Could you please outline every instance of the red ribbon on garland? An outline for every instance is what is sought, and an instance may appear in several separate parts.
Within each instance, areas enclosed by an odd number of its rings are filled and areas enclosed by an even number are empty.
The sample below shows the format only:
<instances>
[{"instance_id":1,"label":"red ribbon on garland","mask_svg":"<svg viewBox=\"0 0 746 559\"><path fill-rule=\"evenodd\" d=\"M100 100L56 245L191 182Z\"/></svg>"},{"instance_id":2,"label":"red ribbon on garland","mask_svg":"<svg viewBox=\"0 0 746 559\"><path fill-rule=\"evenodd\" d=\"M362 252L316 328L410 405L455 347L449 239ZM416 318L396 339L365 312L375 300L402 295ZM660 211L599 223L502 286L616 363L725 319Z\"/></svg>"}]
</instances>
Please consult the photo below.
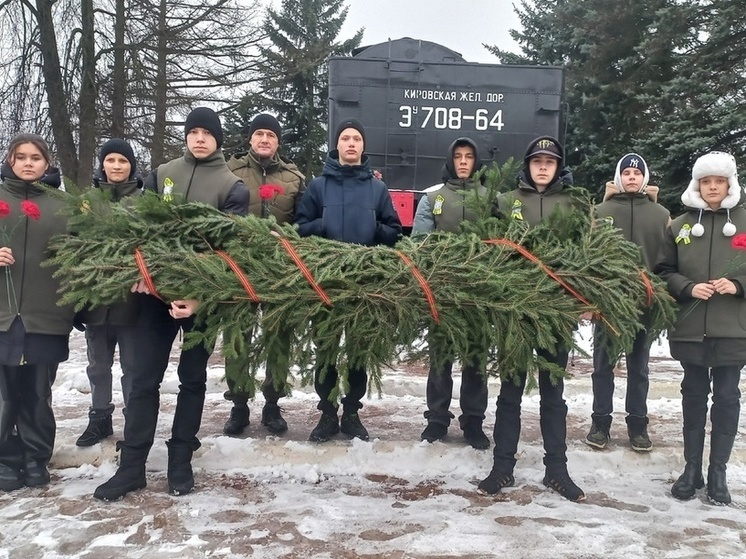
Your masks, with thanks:
<instances>
[{"instance_id":1,"label":"red ribbon on garland","mask_svg":"<svg viewBox=\"0 0 746 559\"><path fill-rule=\"evenodd\" d=\"M413 263L403 252L396 250L396 253L400 258L410 269L410 270L419 283L423 290L428 303L430 307L431 315L436 324L440 324L440 320L434 296L427 282L420 272Z\"/></svg>"},{"instance_id":2,"label":"red ribbon on garland","mask_svg":"<svg viewBox=\"0 0 746 559\"><path fill-rule=\"evenodd\" d=\"M136 247L134 252L136 264L150 294L163 301L163 299L156 290L153 279L149 272L147 265L139 247Z\"/></svg>"},{"instance_id":3,"label":"red ribbon on garland","mask_svg":"<svg viewBox=\"0 0 746 559\"><path fill-rule=\"evenodd\" d=\"M221 250L217 250L214 252L225 261L234 273L243 287L252 302L258 304L260 300L248 279L235 261L225 252Z\"/></svg>"}]
</instances>

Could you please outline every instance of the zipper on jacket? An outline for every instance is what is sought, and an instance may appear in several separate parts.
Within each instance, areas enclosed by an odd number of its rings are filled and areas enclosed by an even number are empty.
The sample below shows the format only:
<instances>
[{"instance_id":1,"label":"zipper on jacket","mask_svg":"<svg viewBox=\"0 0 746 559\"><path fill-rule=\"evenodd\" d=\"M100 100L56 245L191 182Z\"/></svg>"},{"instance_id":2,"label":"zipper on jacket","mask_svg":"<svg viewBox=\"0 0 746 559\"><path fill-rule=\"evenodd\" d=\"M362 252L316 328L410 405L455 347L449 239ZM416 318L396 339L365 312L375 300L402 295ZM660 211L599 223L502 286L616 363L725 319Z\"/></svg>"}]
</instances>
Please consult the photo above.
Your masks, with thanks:
<instances>
[{"instance_id":1,"label":"zipper on jacket","mask_svg":"<svg viewBox=\"0 0 746 559\"><path fill-rule=\"evenodd\" d=\"M712 271L713 247L713 242L715 234L714 230L715 220L715 213L710 211L711 217L711 225L710 232L711 230L708 264L708 270L707 277L711 279ZM708 321L707 321L709 305L709 300L705 302L704 316L703 333L703 337L706 338L707 336L707 329Z\"/></svg>"},{"instance_id":2,"label":"zipper on jacket","mask_svg":"<svg viewBox=\"0 0 746 559\"><path fill-rule=\"evenodd\" d=\"M185 195L185 201L189 201L189 195L192 184L193 178L196 171L196 168L198 163L195 159L195 161L188 185Z\"/></svg>"},{"instance_id":3,"label":"zipper on jacket","mask_svg":"<svg viewBox=\"0 0 746 559\"><path fill-rule=\"evenodd\" d=\"M28 240L28 232L29 218L26 218L24 228L23 262L21 278L20 293L16 294L17 298L16 302L17 310L17 317L21 317L21 307L23 299L23 291L25 283L25 277L27 257L26 259ZM25 201L28 201L28 193L27 191Z\"/></svg>"}]
</instances>

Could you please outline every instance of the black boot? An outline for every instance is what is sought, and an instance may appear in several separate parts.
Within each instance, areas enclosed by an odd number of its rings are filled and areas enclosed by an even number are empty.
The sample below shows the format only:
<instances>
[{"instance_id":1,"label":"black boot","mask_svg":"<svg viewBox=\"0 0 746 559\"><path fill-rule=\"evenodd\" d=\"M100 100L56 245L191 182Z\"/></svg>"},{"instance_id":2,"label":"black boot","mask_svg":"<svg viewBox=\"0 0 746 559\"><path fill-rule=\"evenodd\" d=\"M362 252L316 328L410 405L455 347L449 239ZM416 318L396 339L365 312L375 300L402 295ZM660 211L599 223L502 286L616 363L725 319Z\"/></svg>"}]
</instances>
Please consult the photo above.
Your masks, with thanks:
<instances>
[{"instance_id":1,"label":"black boot","mask_svg":"<svg viewBox=\"0 0 746 559\"><path fill-rule=\"evenodd\" d=\"M497 470L494 465L488 476L478 484L478 492L485 495L494 495L500 492L503 487L512 487L515 482L512 472L504 472Z\"/></svg>"},{"instance_id":2,"label":"black boot","mask_svg":"<svg viewBox=\"0 0 746 559\"><path fill-rule=\"evenodd\" d=\"M18 436L14 429L8 437L6 452L0 458L2 461L0 464L0 490L10 492L22 488L24 484L23 468L24 462L24 453L22 445Z\"/></svg>"},{"instance_id":3,"label":"black boot","mask_svg":"<svg viewBox=\"0 0 746 559\"><path fill-rule=\"evenodd\" d=\"M76 445L80 447L86 447L94 445L106 438L113 435L112 416L112 412L107 410L95 410L93 409L89 411L89 421L88 425L80 437L76 440Z\"/></svg>"},{"instance_id":4,"label":"black boot","mask_svg":"<svg viewBox=\"0 0 746 559\"><path fill-rule=\"evenodd\" d=\"M276 402L267 402L264 406L262 412L261 424L265 426L271 433L278 434L284 433L288 428L287 422L281 415L281 409Z\"/></svg>"},{"instance_id":5,"label":"black boot","mask_svg":"<svg viewBox=\"0 0 746 559\"><path fill-rule=\"evenodd\" d=\"M369 434L367 430L363 425L359 417L358 413L354 412L355 413L343 413L340 424L340 431L350 439L357 438L364 441L369 441Z\"/></svg>"},{"instance_id":6,"label":"black boot","mask_svg":"<svg viewBox=\"0 0 746 559\"><path fill-rule=\"evenodd\" d=\"M171 441L167 441L168 451L168 472L167 472L169 491L170 495L179 496L191 493L194 487L194 480L191 462L193 451L190 447L182 443L174 443Z\"/></svg>"},{"instance_id":7,"label":"black boot","mask_svg":"<svg viewBox=\"0 0 746 559\"><path fill-rule=\"evenodd\" d=\"M116 473L105 483L97 487L94 493L94 498L105 501L116 501L122 499L127 493L144 488L146 487L145 464L147 456L147 452L138 451L128 448L120 446L118 442L118 448L120 452L119 466Z\"/></svg>"},{"instance_id":8,"label":"black boot","mask_svg":"<svg viewBox=\"0 0 746 559\"><path fill-rule=\"evenodd\" d=\"M652 450L653 446L647 431L648 419L646 416L635 416L631 415L626 418L628 429L628 435L632 449L639 452L648 452Z\"/></svg>"},{"instance_id":9,"label":"black boot","mask_svg":"<svg viewBox=\"0 0 746 559\"><path fill-rule=\"evenodd\" d=\"M711 443L710 462L708 470L707 493L708 500L714 504L721 505L726 505L731 503L731 496L728 489L726 479L726 465L729 460L735 437L730 435L718 434L711 434Z\"/></svg>"},{"instance_id":10,"label":"black boot","mask_svg":"<svg viewBox=\"0 0 746 559\"><path fill-rule=\"evenodd\" d=\"M585 443L596 449L604 449L608 444L610 436L610 426L612 422L612 415L602 415L592 414L592 424L588 434L585 439Z\"/></svg>"},{"instance_id":11,"label":"black boot","mask_svg":"<svg viewBox=\"0 0 746 559\"><path fill-rule=\"evenodd\" d=\"M49 484L50 480L50 475L45 463L37 462L30 462L25 465L24 472L24 484L28 487L36 487Z\"/></svg>"},{"instance_id":12,"label":"black boot","mask_svg":"<svg viewBox=\"0 0 746 559\"><path fill-rule=\"evenodd\" d=\"M312 431L309 437L309 441L316 442L326 442L340 431L339 421L336 414L332 415L331 413L322 413L321 417L316 427Z\"/></svg>"},{"instance_id":13,"label":"black boot","mask_svg":"<svg viewBox=\"0 0 746 559\"><path fill-rule=\"evenodd\" d=\"M225 423L223 429L223 434L231 436L236 436L242 434L245 428L249 426L250 422L249 417L249 409L247 403L234 401L234 405L231 411L229 419Z\"/></svg>"},{"instance_id":14,"label":"black boot","mask_svg":"<svg viewBox=\"0 0 746 559\"><path fill-rule=\"evenodd\" d=\"M684 444L684 456L686 463L684 471L671 488L671 493L675 498L683 500L691 499L695 494L697 489L704 487L704 481L702 473L702 461L705 433L703 429L699 430L689 431L685 430L683 434Z\"/></svg>"},{"instance_id":15,"label":"black boot","mask_svg":"<svg viewBox=\"0 0 746 559\"><path fill-rule=\"evenodd\" d=\"M474 449L481 450L487 450L490 446L490 440L485 434L482 427L483 422L480 417L470 416L461 425L465 439Z\"/></svg>"},{"instance_id":16,"label":"black boot","mask_svg":"<svg viewBox=\"0 0 746 559\"><path fill-rule=\"evenodd\" d=\"M14 467L8 466L4 464L0 464L0 491L10 492L22 488L24 485L24 479L20 470Z\"/></svg>"}]
</instances>

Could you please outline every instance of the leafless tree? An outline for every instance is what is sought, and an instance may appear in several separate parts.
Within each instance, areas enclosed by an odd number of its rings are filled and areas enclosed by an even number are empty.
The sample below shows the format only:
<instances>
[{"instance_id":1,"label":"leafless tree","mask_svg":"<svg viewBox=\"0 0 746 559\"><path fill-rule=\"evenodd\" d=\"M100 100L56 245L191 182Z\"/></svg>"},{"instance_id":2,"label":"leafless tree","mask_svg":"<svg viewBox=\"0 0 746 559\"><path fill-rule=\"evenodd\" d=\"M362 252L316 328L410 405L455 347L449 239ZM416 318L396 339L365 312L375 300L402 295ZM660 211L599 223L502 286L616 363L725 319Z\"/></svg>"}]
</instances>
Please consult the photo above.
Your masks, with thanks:
<instances>
[{"instance_id":1,"label":"leafless tree","mask_svg":"<svg viewBox=\"0 0 746 559\"><path fill-rule=\"evenodd\" d=\"M150 152L153 166L175 153L168 148L184 142L178 133L169 133L169 125L182 123L185 112L195 104L209 104L218 109L231 108L256 78L257 43L261 41L258 5L229 0L0 0L0 103L0 143L21 130L41 133L51 141L65 176L80 185L89 184L97 145L105 137L126 137Z\"/></svg>"}]
</instances>

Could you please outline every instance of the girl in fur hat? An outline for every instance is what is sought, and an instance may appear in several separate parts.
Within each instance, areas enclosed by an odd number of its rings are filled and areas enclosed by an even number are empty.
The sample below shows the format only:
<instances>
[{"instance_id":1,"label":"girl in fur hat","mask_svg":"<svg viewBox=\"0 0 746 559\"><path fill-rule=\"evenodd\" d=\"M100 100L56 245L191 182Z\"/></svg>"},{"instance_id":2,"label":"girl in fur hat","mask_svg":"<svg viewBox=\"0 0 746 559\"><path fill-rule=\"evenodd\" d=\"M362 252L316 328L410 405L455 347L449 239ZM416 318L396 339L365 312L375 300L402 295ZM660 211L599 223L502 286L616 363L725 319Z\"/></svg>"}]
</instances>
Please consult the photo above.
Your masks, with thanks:
<instances>
[{"instance_id":1,"label":"girl in fur hat","mask_svg":"<svg viewBox=\"0 0 746 559\"><path fill-rule=\"evenodd\" d=\"M669 291L679 301L680 309L675 327L669 333L671 355L682 363L684 375L681 387L682 397L685 470L670 490L677 499L690 499L704 484L702 469L708 396L712 388L710 455L707 482L707 498L715 504L729 504L731 499L726 482L726 468L737 432L740 412L739 373L746 363L746 302L743 297L746 279L746 232L746 209L739 205L741 195L735 160L729 153L711 152L697 159L692 170L692 179L681 198L688 211L673 221L666 234L655 270L667 282Z\"/></svg>"}]
</instances>

